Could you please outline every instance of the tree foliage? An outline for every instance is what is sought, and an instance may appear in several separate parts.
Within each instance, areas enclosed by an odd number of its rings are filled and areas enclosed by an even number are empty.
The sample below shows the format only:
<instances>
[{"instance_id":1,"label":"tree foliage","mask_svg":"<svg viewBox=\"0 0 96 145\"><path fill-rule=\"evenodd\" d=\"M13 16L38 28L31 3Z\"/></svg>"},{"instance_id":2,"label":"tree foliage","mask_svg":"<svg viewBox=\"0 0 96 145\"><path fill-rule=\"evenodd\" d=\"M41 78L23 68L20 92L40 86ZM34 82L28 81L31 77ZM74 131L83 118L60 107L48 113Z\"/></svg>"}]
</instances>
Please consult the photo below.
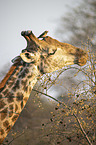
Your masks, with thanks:
<instances>
[{"instance_id":1,"label":"tree foliage","mask_svg":"<svg viewBox=\"0 0 96 145\"><path fill-rule=\"evenodd\" d=\"M58 27L56 31L56 35L65 42L68 42L74 45L76 45L80 47L82 46L80 45L86 43L89 38L90 38L92 47L91 47L95 52L96 42L96 1L92 0L84 0L79 6L75 8L70 10L66 15L61 18L59 27Z\"/></svg>"},{"instance_id":2,"label":"tree foliage","mask_svg":"<svg viewBox=\"0 0 96 145\"><path fill-rule=\"evenodd\" d=\"M48 95L47 93L43 93L39 91L35 90L36 91L53 99L54 100L58 103L56 108L54 109L58 112L55 114L52 112L51 111L52 117L47 124L42 124L43 128L44 129L45 129L44 133L46 132L46 134L47 138L48 136L52 142L63 145L64 144L69 144L70 142L74 144L81 144L85 145L90 144L90 145L94 144L95 145L96 141L95 135L96 133L96 83L95 85L96 75L94 54L91 53L93 52L89 52L89 57L88 64L84 67L83 68L79 67L71 66L64 69L62 71L63 72L67 70L74 69L76 70L76 72L73 77L75 78L76 77L82 72L86 79L82 81L79 82L75 87L76 88L71 88L75 91L71 92L68 93L68 100L65 104L65 99L63 93L61 97L62 98L60 102L59 100L53 97ZM74 101L70 103L68 103L73 97L74 99ZM47 127L49 130L47 129L47 133L46 130ZM61 72L60 71L60 74L61 76Z\"/></svg>"}]
</instances>

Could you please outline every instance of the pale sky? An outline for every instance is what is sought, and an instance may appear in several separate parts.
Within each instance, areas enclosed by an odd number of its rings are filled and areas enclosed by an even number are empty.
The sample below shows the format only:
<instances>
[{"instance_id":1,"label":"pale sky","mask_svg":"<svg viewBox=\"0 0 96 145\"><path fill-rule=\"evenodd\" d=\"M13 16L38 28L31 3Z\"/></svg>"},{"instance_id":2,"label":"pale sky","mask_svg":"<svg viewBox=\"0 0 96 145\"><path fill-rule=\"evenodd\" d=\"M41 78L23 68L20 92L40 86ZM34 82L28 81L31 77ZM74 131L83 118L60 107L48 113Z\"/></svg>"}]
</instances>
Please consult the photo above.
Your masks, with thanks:
<instances>
[{"instance_id":1,"label":"pale sky","mask_svg":"<svg viewBox=\"0 0 96 145\"><path fill-rule=\"evenodd\" d=\"M35 35L37 36L43 32L43 31L47 30L49 31L48 35L52 37L57 39L54 35L54 33L59 23L60 17L61 17L67 13L70 9L69 6L71 7L75 7L82 1L80 0L36 0L0 0L0 71L4 66L4 65L11 61L14 57L20 54L21 50L25 48L26 46L26 42L22 36L21 35L21 31L26 30L32 30Z\"/></svg>"}]
</instances>

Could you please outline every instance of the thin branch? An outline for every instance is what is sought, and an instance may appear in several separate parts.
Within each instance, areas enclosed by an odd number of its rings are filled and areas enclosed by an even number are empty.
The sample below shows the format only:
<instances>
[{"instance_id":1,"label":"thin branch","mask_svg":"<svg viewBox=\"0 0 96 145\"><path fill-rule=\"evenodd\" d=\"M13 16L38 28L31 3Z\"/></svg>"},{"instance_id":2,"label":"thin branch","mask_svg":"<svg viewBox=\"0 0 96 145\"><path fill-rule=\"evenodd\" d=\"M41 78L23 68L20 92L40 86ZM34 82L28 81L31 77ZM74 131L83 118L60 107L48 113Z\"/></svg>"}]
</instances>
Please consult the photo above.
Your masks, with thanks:
<instances>
[{"instance_id":1,"label":"thin branch","mask_svg":"<svg viewBox=\"0 0 96 145\"><path fill-rule=\"evenodd\" d=\"M7 144L10 145L10 143L14 141L16 139L23 135L25 132L23 130L23 132L11 140L11 141Z\"/></svg>"},{"instance_id":2,"label":"thin branch","mask_svg":"<svg viewBox=\"0 0 96 145\"><path fill-rule=\"evenodd\" d=\"M48 87L49 90L50 88L53 84L55 84L56 81L62 73L70 69L76 69L74 68L79 69L75 67L66 67L68 68L61 69L61 70L54 80L52 81L50 87Z\"/></svg>"},{"instance_id":3,"label":"thin branch","mask_svg":"<svg viewBox=\"0 0 96 145\"><path fill-rule=\"evenodd\" d=\"M32 89L32 91L36 91L36 92L44 95L54 100L59 103L59 104L64 106L68 108L67 109L71 110L70 109L64 102L62 102L55 98L47 94L42 92L35 89Z\"/></svg>"},{"instance_id":4,"label":"thin branch","mask_svg":"<svg viewBox=\"0 0 96 145\"><path fill-rule=\"evenodd\" d=\"M89 145L93 145L92 144L89 138L84 130L82 125L81 124L80 120L79 119L76 115L76 114L72 112L73 116L75 117L80 128L87 141L89 144ZM68 107L65 103L60 101L53 97L47 94L34 89L32 90L35 91L38 93L45 95L50 98L54 100L60 104L61 105L66 106L68 110L72 111L71 108Z\"/></svg>"},{"instance_id":5,"label":"thin branch","mask_svg":"<svg viewBox=\"0 0 96 145\"><path fill-rule=\"evenodd\" d=\"M95 83L92 78L90 78L88 74L84 71L83 70L83 69L75 67L68 67L70 68L65 68L61 70L54 80L52 81L50 86L47 88L50 89L50 88L56 81L62 73L68 70L74 69L79 71L80 73L80 71L86 75L89 79L90 80L95 84Z\"/></svg>"},{"instance_id":6,"label":"thin branch","mask_svg":"<svg viewBox=\"0 0 96 145\"><path fill-rule=\"evenodd\" d=\"M86 139L89 144L89 145L93 145L92 144L89 138L83 128L79 119L76 115L76 114L73 113L74 117L75 117L80 128Z\"/></svg>"}]
</instances>

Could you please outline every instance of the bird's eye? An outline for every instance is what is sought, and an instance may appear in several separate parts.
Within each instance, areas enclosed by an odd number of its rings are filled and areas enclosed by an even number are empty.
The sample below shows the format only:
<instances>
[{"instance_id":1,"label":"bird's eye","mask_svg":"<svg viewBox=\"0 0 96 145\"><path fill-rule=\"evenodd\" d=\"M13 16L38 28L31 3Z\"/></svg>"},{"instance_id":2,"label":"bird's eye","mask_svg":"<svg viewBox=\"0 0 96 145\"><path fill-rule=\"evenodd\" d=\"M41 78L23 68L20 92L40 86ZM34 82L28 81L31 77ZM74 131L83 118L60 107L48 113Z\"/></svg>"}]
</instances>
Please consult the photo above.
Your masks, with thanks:
<instances>
[{"instance_id":1,"label":"bird's eye","mask_svg":"<svg viewBox=\"0 0 96 145\"><path fill-rule=\"evenodd\" d=\"M25 53L25 55L29 60L31 57L29 53Z\"/></svg>"}]
</instances>

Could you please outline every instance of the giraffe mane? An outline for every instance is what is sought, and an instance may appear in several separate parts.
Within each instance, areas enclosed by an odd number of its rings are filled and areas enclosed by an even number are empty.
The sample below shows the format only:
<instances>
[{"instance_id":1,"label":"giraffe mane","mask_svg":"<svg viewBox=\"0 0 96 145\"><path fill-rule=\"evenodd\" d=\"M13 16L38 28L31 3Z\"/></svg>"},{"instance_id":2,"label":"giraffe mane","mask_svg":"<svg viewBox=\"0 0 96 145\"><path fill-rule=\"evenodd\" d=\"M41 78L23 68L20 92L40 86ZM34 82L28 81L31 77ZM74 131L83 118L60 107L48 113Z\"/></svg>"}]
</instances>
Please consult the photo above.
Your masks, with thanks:
<instances>
[{"instance_id":1,"label":"giraffe mane","mask_svg":"<svg viewBox=\"0 0 96 145\"><path fill-rule=\"evenodd\" d=\"M3 89L6 83L16 68L20 63L21 61L21 57L19 55L16 60L15 58L15 60L13 64L4 78L0 83L0 91Z\"/></svg>"}]
</instances>

